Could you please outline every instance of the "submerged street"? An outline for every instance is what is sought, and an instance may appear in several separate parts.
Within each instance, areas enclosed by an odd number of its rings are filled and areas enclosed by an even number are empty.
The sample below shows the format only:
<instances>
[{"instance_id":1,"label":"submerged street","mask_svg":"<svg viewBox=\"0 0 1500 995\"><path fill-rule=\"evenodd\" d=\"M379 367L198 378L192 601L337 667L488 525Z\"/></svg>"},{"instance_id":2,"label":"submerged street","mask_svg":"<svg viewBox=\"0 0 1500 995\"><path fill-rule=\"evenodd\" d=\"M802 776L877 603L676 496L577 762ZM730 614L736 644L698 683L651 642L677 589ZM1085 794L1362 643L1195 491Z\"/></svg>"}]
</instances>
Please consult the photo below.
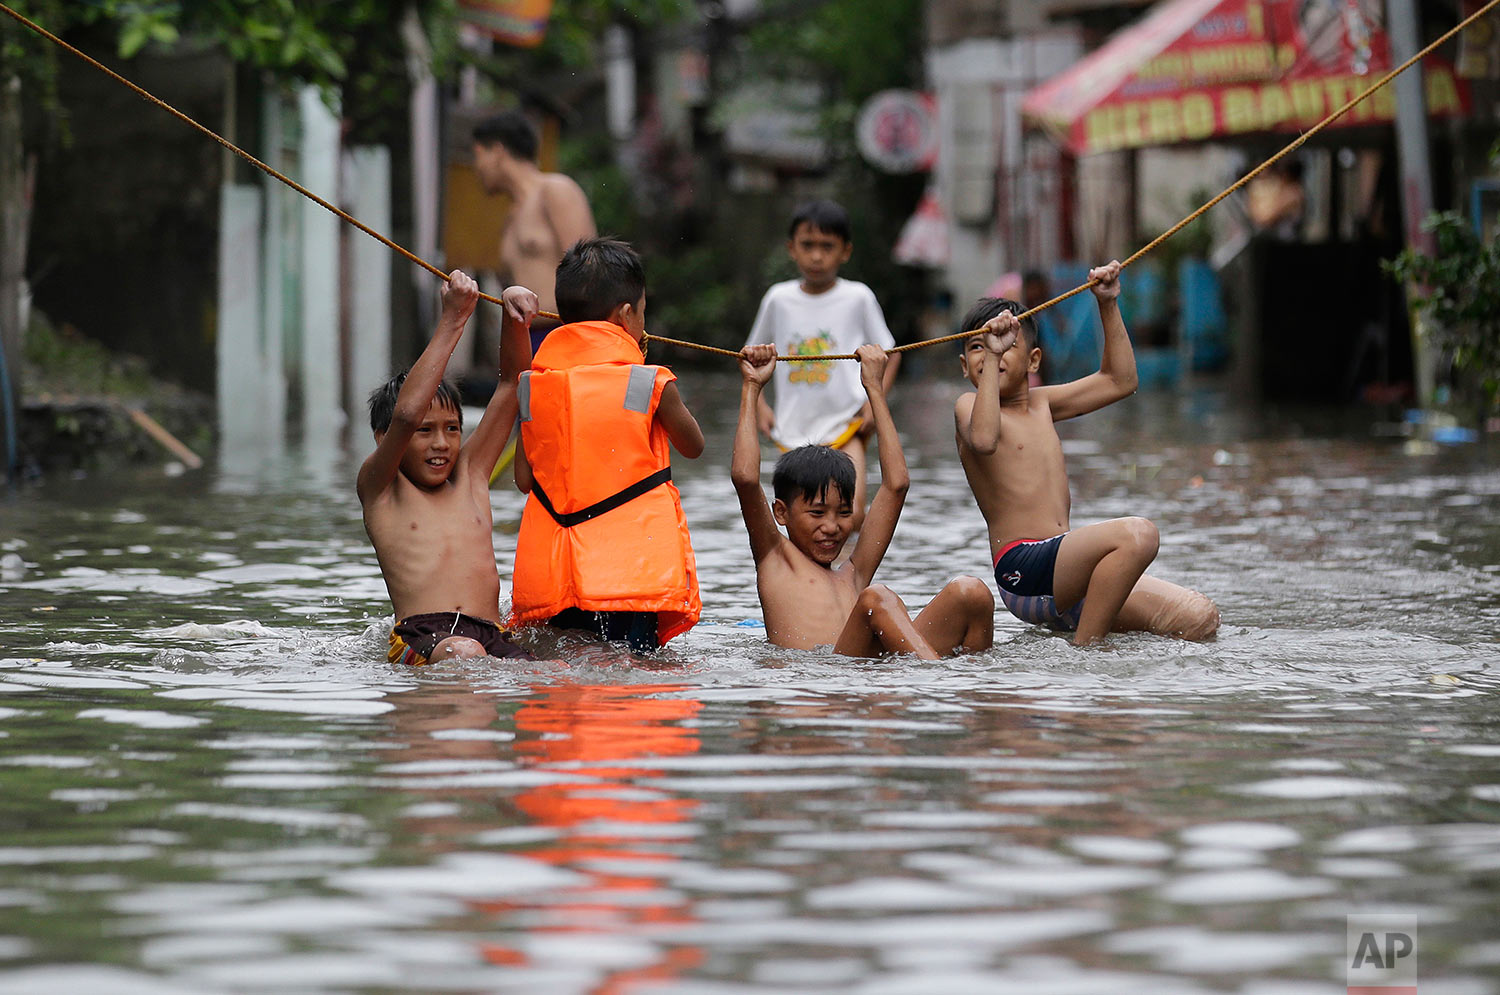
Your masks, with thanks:
<instances>
[{"instance_id":1,"label":"submerged street","mask_svg":"<svg viewBox=\"0 0 1500 995\"><path fill-rule=\"evenodd\" d=\"M777 650L764 643L749 553L727 472L737 382L729 372L681 370L683 395L709 436L701 461L675 461L703 586L704 622L649 662L571 637L536 640L540 661L396 670L384 662L389 605L351 487L365 440L348 453L296 449L168 478L155 468L46 482L8 495L0 509L0 794L0 992L546 991L1342 993L1345 916L1382 910L1419 914L1423 992L1489 993L1497 960L1488 920L1499 816L1500 692L1500 468L1482 445L1419 449L1376 425L1380 415L1238 408L1222 390L1147 393L1061 427L1072 479L1074 525L1125 515L1149 516L1163 533L1153 573L1211 595L1224 616L1218 639L1202 646L1131 634L1090 652L999 613L993 651L929 664ZM900 526L878 577L915 608L953 575L987 575L983 527L952 448L953 377L899 382L893 404L914 479ZM507 591L521 498L507 483L493 492L502 591Z\"/></svg>"}]
</instances>

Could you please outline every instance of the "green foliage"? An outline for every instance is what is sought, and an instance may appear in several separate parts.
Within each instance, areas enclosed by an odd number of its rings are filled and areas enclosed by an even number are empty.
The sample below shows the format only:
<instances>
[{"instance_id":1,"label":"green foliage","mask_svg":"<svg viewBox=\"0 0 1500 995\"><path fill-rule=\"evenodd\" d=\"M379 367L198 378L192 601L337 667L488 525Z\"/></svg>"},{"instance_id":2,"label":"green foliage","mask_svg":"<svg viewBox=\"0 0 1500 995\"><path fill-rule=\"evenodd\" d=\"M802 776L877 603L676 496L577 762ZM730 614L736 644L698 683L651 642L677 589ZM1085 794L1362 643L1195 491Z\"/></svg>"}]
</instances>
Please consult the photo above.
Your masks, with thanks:
<instances>
[{"instance_id":1,"label":"green foliage","mask_svg":"<svg viewBox=\"0 0 1500 995\"><path fill-rule=\"evenodd\" d=\"M693 8L692 0L561 0L555 4L544 40L528 60L537 63L578 68L597 66L599 57L599 42L608 27L615 24L652 29L680 22Z\"/></svg>"},{"instance_id":2,"label":"green foliage","mask_svg":"<svg viewBox=\"0 0 1500 995\"><path fill-rule=\"evenodd\" d=\"M727 327L726 318L733 305L733 289L723 279L720 257L723 249L711 243L683 246L675 251L654 253L648 262L649 326L668 336L738 348L747 328ZM674 362L682 354L673 352Z\"/></svg>"},{"instance_id":3,"label":"green foliage","mask_svg":"<svg viewBox=\"0 0 1500 995\"><path fill-rule=\"evenodd\" d=\"M56 72L58 49L19 22L6 15L0 18L0 77L19 79L24 91L36 91L50 111L56 104ZM65 0L15 0L7 4L19 14L57 34L71 27L86 25L106 15L113 6L113 0L102 3L70 3Z\"/></svg>"},{"instance_id":4,"label":"green foliage","mask_svg":"<svg viewBox=\"0 0 1500 995\"><path fill-rule=\"evenodd\" d=\"M431 40L438 71L453 58L452 25L457 0L326 0L316 3L270 0L16 0L15 9L62 38L74 30L103 22L115 27L116 55L127 61L153 46L171 46L188 37L220 47L232 61L268 72L275 80L342 88L356 127L381 131L381 122L402 111L406 94L406 51L399 25L408 6L415 6ZM24 88L40 88L49 111L55 109L53 85L60 49L13 20L0 17L0 67L20 76Z\"/></svg>"},{"instance_id":5,"label":"green foliage","mask_svg":"<svg viewBox=\"0 0 1500 995\"><path fill-rule=\"evenodd\" d=\"M875 93L888 87L908 85L920 76L923 4L917 0L825 0L810 5L806 0L764 0L762 18L749 35L750 70L774 78L819 78L832 87L835 98L856 106Z\"/></svg>"},{"instance_id":6,"label":"green foliage","mask_svg":"<svg viewBox=\"0 0 1500 995\"><path fill-rule=\"evenodd\" d=\"M615 161L611 140L601 132L562 139L558 152L558 168L587 191L598 232L627 238L641 229L641 220L629 178Z\"/></svg>"},{"instance_id":7,"label":"green foliage","mask_svg":"<svg viewBox=\"0 0 1500 995\"><path fill-rule=\"evenodd\" d=\"M171 44L180 33L200 37L220 45L234 61L320 83L341 79L348 73L344 58L350 43L344 32L359 26L371 16L371 4L357 0L315 5L295 3L291 0L138 0L117 5L114 18L119 25L118 52L122 58L131 58L152 42Z\"/></svg>"},{"instance_id":8,"label":"green foliage","mask_svg":"<svg viewBox=\"0 0 1500 995\"><path fill-rule=\"evenodd\" d=\"M1434 321L1434 342L1452 357L1454 369L1472 376L1485 405L1492 410L1500 404L1500 236L1492 237L1488 244L1482 242L1466 219L1455 211L1430 215L1423 227L1434 236L1436 253L1431 256L1409 247L1385 266L1397 278L1417 287L1411 301Z\"/></svg>"},{"instance_id":9,"label":"green foliage","mask_svg":"<svg viewBox=\"0 0 1500 995\"><path fill-rule=\"evenodd\" d=\"M154 392L145 361L139 358L113 352L70 328L55 329L39 314L35 313L25 338L26 382L31 393L90 397L103 395L128 398L147 398Z\"/></svg>"}]
</instances>

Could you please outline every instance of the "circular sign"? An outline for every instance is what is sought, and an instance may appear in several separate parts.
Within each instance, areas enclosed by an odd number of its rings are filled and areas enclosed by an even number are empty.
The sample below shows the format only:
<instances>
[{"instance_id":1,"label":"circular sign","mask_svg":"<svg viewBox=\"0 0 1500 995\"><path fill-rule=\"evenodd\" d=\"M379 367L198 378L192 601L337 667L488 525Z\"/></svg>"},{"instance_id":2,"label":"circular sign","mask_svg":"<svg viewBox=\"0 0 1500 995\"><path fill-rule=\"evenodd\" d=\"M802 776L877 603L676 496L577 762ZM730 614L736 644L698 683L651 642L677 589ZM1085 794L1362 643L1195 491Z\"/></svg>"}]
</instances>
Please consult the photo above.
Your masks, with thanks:
<instances>
[{"instance_id":1,"label":"circular sign","mask_svg":"<svg viewBox=\"0 0 1500 995\"><path fill-rule=\"evenodd\" d=\"M861 110L856 129L857 144L864 157L881 170L892 173L907 173L930 169L936 157L938 138L937 120L932 99L929 95L909 90L885 90L871 97Z\"/></svg>"}]
</instances>

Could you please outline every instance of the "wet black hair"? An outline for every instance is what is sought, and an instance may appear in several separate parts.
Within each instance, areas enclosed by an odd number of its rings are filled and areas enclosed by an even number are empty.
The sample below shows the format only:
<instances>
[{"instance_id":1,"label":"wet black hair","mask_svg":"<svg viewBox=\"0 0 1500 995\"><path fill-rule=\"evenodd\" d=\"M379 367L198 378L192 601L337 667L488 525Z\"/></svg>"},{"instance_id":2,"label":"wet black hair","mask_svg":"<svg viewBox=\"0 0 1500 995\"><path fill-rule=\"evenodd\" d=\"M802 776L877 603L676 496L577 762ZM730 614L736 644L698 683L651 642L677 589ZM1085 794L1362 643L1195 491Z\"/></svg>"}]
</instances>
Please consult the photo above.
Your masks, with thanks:
<instances>
[{"instance_id":1,"label":"wet black hair","mask_svg":"<svg viewBox=\"0 0 1500 995\"><path fill-rule=\"evenodd\" d=\"M643 263L638 253L629 243L611 237L603 236L578 241L566 253L558 265L555 277L555 294L560 320L565 323L606 320L619 304L638 304L646 294Z\"/></svg>"},{"instance_id":2,"label":"wet black hair","mask_svg":"<svg viewBox=\"0 0 1500 995\"><path fill-rule=\"evenodd\" d=\"M483 145L501 144L511 155L519 159L536 162L539 143L537 132L528 120L519 111L507 110L483 119L474 126L472 133L474 143Z\"/></svg>"},{"instance_id":3,"label":"wet black hair","mask_svg":"<svg viewBox=\"0 0 1500 995\"><path fill-rule=\"evenodd\" d=\"M1027 309L1017 302L1006 298L986 297L978 300L965 316L960 327L961 332L973 332L1004 311L1009 310L1015 317L1023 314ZM1020 336L1028 352L1038 346L1038 334L1034 316L1022 319ZM959 350L962 355L971 335L959 340Z\"/></svg>"},{"instance_id":4,"label":"wet black hair","mask_svg":"<svg viewBox=\"0 0 1500 995\"><path fill-rule=\"evenodd\" d=\"M371 392L368 398L371 428L374 433L379 434L388 431L392 420L399 391L407 377L407 372L402 372ZM461 429L462 425L462 407L458 390L448 382L441 381L434 396L443 406L456 412Z\"/></svg>"},{"instance_id":5,"label":"wet black hair","mask_svg":"<svg viewBox=\"0 0 1500 995\"><path fill-rule=\"evenodd\" d=\"M775 499L789 503L799 495L806 501L812 501L825 493L831 484L844 502L852 502L855 493L856 477L853 460L848 454L828 446L820 445L805 445L786 452L778 459L773 472L772 487Z\"/></svg>"},{"instance_id":6,"label":"wet black hair","mask_svg":"<svg viewBox=\"0 0 1500 995\"><path fill-rule=\"evenodd\" d=\"M824 199L805 202L797 206L793 213L788 230L788 239L795 238L799 226L806 223L816 230L839 237L846 242L852 242L850 219L846 210L836 202Z\"/></svg>"}]
</instances>

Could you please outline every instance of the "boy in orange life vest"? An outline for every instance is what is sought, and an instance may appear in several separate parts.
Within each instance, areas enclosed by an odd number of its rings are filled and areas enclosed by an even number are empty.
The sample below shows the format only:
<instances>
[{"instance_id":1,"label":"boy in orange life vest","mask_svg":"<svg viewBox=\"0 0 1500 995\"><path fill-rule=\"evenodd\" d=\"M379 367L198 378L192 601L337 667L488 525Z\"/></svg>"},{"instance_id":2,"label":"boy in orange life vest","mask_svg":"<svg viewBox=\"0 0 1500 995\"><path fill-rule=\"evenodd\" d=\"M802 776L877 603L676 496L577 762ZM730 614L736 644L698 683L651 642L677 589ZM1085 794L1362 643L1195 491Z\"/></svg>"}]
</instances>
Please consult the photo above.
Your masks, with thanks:
<instances>
[{"instance_id":1,"label":"boy in orange life vest","mask_svg":"<svg viewBox=\"0 0 1500 995\"><path fill-rule=\"evenodd\" d=\"M499 626L499 579L494 560L489 479L517 414L516 385L531 356L527 325L539 306L535 295L521 286L505 290L499 384L467 444L462 443L462 419L457 392L441 378L479 297L477 283L461 271L453 271L442 293L442 313L434 334L414 366L370 394L371 425L378 446L358 470L357 487L366 530L375 549L398 622L389 637L389 661L422 665L432 660L485 656L530 658Z\"/></svg>"},{"instance_id":2,"label":"boy in orange life vest","mask_svg":"<svg viewBox=\"0 0 1500 995\"><path fill-rule=\"evenodd\" d=\"M828 446L808 445L785 452L777 462L773 480L775 506L768 505L760 483L760 452L755 421L760 394L775 369L775 345L748 345L741 353L742 396L730 472L749 534L768 640L779 646L804 650L831 644L838 654L866 657L886 652L913 653L924 659L936 659L959 649L976 652L992 646L994 601L985 582L975 577L961 577L949 582L913 621L901 599L885 586L870 584L892 538L909 483L904 456L883 391L888 356L879 345L863 344L856 352L878 439L881 481L848 562L836 570L833 565L853 530L855 488L855 465L847 454Z\"/></svg>"},{"instance_id":3,"label":"boy in orange life vest","mask_svg":"<svg viewBox=\"0 0 1500 995\"><path fill-rule=\"evenodd\" d=\"M580 240L557 266L555 287L561 326L549 332L519 384L521 432L515 463L516 487L530 495L523 512L513 573L512 624L547 622L559 628L582 628L646 653L697 623L701 606L693 552L677 489L671 482L671 447L691 460L705 448L701 429L682 401L669 369L644 365L645 283L641 259L628 243L603 237Z\"/></svg>"}]
</instances>

